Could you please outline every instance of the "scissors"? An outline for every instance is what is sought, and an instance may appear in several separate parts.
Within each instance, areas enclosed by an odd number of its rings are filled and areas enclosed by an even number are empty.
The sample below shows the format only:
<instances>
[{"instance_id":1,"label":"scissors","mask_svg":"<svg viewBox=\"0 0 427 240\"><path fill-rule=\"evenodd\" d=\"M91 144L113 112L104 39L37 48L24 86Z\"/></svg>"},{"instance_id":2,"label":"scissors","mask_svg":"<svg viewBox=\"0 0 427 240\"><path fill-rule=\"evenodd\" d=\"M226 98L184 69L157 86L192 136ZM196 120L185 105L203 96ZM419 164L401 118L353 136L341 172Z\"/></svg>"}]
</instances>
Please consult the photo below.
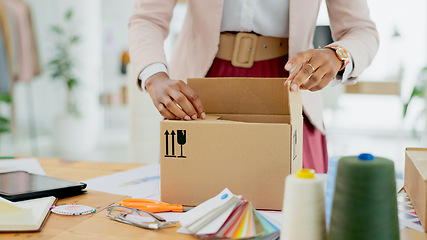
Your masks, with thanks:
<instances>
[{"instance_id":1,"label":"scissors","mask_svg":"<svg viewBox=\"0 0 427 240\"><path fill-rule=\"evenodd\" d=\"M147 199L123 199L118 205L123 206L131 208L137 208L137 209L146 211L151 213L168 212L184 212L188 211L193 208L191 207L186 207L179 204L171 204L155 200Z\"/></svg>"}]
</instances>

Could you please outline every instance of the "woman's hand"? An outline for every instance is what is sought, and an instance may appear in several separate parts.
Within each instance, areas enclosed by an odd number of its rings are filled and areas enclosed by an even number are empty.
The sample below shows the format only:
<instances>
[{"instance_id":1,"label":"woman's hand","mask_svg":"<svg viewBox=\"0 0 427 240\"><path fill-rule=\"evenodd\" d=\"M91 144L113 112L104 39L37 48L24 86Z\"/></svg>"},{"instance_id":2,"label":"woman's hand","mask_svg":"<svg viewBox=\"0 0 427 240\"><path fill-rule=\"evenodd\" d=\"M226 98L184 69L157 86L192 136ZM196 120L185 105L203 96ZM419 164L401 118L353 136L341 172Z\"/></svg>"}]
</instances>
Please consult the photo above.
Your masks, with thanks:
<instances>
[{"instance_id":1,"label":"woman's hand","mask_svg":"<svg viewBox=\"0 0 427 240\"><path fill-rule=\"evenodd\" d=\"M342 65L342 63L333 50L324 48L325 49L313 49L298 53L288 61L285 66L285 70L289 71L290 74L286 83L286 87L290 83L292 92L299 88L304 90L305 89L312 91L317 91L322 89L328 85L335 77Z\"/></svg>"},{"instance_id":2,"label":"woman's hand","mask_svg":"<svg viewBox=\"0 0 427 240\"><path fill-rule=\"evenodd\" d=\"M204 108L201 101L196 93L184 82L180 80L171 80L166 73L160 72L147 79L145 87L153 101L154 104L162 116L168 119L173 119L194 120L198 118L205 118Z\"/></svg>"}]
</instances>

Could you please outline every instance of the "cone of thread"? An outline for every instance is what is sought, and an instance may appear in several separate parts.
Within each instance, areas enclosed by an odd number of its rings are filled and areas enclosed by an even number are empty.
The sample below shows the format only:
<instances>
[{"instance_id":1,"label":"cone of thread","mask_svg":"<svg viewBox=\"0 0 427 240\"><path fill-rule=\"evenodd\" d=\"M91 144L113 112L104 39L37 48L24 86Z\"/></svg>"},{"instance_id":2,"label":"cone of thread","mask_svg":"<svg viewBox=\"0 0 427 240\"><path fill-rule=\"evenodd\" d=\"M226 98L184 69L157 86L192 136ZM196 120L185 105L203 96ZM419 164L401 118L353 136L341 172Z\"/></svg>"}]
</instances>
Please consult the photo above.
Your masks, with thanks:
<instances>
[{"instance_id":1,"label":"cone of thread","mask_svg":"<svg viewBox=\"0 0 427 240\"><path fill-rule=\"evenodd\" d=\"M295 174L290 175L286 178L283 211L283 219L280 240L326 240L326 235L325 210L324 205L324 199L323 180L314 175L314 170L303 169Z\"/></svg>"},{"instance_id":2,"label":"cone of thread","mask_svg":"<svg viewBox=\"0 0 427 240\"><path fill-rule=\"evenodd\" d=\"M394 168L394 163L388 159L377 157L367 160L360 160L360 157L342 157L339 162L336 181L331 220L328 236L328 240L358 240L362 239L367 240L399 240L399 231L397 209L397 201Z\"/></svg>"}]
</instances>

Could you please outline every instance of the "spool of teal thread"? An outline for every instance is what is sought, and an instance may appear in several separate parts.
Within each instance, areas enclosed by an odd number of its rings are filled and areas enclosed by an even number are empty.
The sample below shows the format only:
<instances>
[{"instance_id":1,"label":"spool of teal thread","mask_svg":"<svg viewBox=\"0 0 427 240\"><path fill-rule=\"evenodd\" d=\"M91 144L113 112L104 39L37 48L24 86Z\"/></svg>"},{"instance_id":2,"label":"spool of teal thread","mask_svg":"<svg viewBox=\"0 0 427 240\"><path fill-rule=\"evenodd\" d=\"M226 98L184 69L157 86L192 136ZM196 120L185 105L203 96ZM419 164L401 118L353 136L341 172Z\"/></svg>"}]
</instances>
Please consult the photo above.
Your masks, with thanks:
<instances>
[{"instance_id":1,"label":"spool of teal thread","mask_svg":"<svg viewBox=\"0 0 427 240\"><path fill-rule=\"evenodd\" d=\"M390 160L383 158L375 157L370 154L362 154L358 156L344 157L340 158L336 179L331 221L327 240L399 240L399 230L397 210L397 200L394 167L394 163Z\"/></svg>"}]
</instances>

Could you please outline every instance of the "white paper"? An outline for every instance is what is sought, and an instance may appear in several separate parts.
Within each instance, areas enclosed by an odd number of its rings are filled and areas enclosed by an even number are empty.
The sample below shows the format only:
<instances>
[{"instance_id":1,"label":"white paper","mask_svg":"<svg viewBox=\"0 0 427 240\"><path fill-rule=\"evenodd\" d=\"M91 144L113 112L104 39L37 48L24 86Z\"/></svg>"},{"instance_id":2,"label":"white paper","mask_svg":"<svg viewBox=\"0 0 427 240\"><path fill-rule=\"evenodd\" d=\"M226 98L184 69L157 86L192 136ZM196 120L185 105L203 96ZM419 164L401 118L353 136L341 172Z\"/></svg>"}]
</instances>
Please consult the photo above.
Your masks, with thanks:
<instances>
[{"instance_id":1,"label":"white paper","mask_svg":"<svg viewBox=\"0 0 427 240\"><path fill-rule=\"evenodd\" d=\"M190 233L186 228L182 227L176 231L178 232L176 233L186 234L191 235L191 231Z\"/></svg>"},{"instance_id":2,"label":"white paper","mask_svg":"<svg viewBox=\"0 0 427 240\"><path fill-rule=\"evenodd\" d=\"M0 174L1 172L20 171L25 171L30 173L42 175L46 175L45 171L43 169L37 159L33 158L29 158L27 159L18 159L4 160L0 160Z\"/></svg>"},{"instance_id":3,"label":"white paper","mask_svg":"<svg viewBox=\"0 0 427 240\"><path fill-rule=\"evenodd\" d=\"M178 222L180 217L185 213L177 212L163 212L161 213L154 213L157 215L163 218L168 221L176 221Z\"/></svg>"},{"instance_id":4,"label":"white paper","mask_svg":"<svg viewBox=\"0 0 427 240\"><path fill-rule=\"evenodd\" d=\"M411 202L406 193L399 193L397 198L398 210L399 226L400 230L404 229L405 228L410 228L420 232L425 232L423 227L415 211Z\"/></svg>"},{"instance_id":5,"label":"white paper","mask_svg":"<svg viewBox=\"0 0 427 240\"><path fill-rule=\"evenodd\" d=\"M223 225L226 221L230 215L236 207L237 203L232 205L229 208L224 211L218 216L216 217L211 221L199 230L195 233L199 235L209 234L213 234L219 231L219 230Z\"/></svg>"},{"instance_id":6,"label":"white paper","mask_svg":"<svg viewBox=\"0 0 427 240\"><path fill-rule=\"evenodd\" d=\"M121 195L130 196L134 198L140 198L160 200L160 164L151 164L148 165L129 170L82 181L87 184L86 189Z\"/></svg>"},{"instance_id":7,"label":"white paper","mask_svg":"<svg viewBox=\"0 0 427 240\"><path fill-rule=\"evenodd\" d=\"M281 229L282 225L282 211L272 211L258 210L258 212L274 225L279 229ZM192 233L185 228L186 227L182 227L176 231L178 232L176 233L186 234L190 234ZM176 213L177 216L179 216L183 214L184 213ZM168 221L172 221L176 219L177 218L173 218L173 220L169 220L168 218L164 218L168 220ZM160 215L163 217L164 217L164 215Z\"/></svg>"},{"instance_id":8,"label":"white paper","mask_svg":"<svg viewBox=\"0 0 427 240\"><path fill-rule=\"evenodd\" d=\"M221 193L212 198L207 200L191 210L182 215L180 219L181 225L185 227L192 232L196 232L208 223L218 216L232 205L234 205L240 201L240 196L237 196L230 192L229 188L225 188Z\"/></svg>"},{"instance_id":9,"label":"white paper","mask_svg":"<svg viewBox=\"0 0 427 240\"><path fill-rule=\"evenodd\" d=\"M271 211L259 210L258 212L263 216L271 223L279 229L281 229L282 225L283 216L282 215L282 211Z\"/></svg>"}]
</instances>

